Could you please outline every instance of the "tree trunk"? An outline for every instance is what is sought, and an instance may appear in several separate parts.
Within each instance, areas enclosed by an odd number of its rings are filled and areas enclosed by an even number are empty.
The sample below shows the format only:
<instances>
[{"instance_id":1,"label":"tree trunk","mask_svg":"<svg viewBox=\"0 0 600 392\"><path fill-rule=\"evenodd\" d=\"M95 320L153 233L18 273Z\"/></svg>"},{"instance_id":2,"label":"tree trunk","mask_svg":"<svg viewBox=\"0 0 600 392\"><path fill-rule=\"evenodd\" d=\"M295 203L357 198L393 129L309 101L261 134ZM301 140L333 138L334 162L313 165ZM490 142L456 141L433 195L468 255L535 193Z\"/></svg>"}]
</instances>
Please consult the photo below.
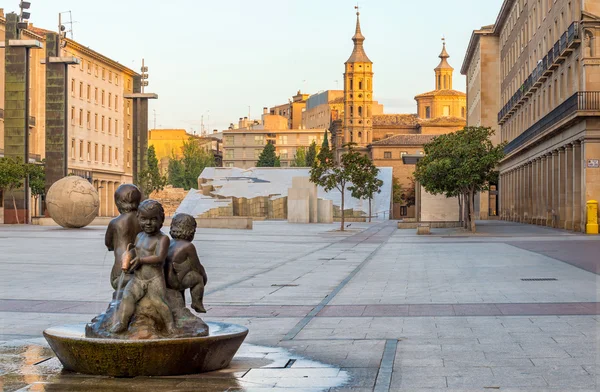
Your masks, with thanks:
<instances>
[{"instance_id":1,"label":"tree trunk","mask_svg":"<svg viewBox=\"0 0 600 392\"><path fill-rule=\"evenodd\" d=\"M12 198L13 200L13 204L15 215L15 219L17 220L17 224L21 224L20 223L18 215L18 211L16 206L16 202L13 191L11 191Z\"/></svg>"},{"instance_id":2,"label":"tree trunk","mask_svg":"<svg viewBox=\"0 0 600 392\"><path fill-rule=\"evenodd\" d=\"M470 205L468 202L468 197L466 193L462 193L463 207L464 205L463 212L463 228L468 229L469 227L469 211Z\"/></svg>"},{"instance_id":3,"label":"tree trunk","mask_svg":"<svg viewBox=\"0 0 600 392\"><path fill-rule=\"evenodd\" d=\"M344 231L345 216L344 215L344 188L342 188L341 195L341 220L340 218L341 223L340 227L340 231Z\"/></svg>"},{"instance_id":4,"label":"tree trunk","mask_svg":"<svg viewBox=\"0 0 600 392\"><path fill-rule=\"evenodd\" d=\"M462 226L463 218L463 205L461 195L459 194L457 198L458 198L459 210L459 221L461 224Z\"/></svg>"},{"instance_id":5,"label":"tree trunk","mask_svg":"<svg viewBox=\"0 0 600 392\"><path fill-rule=\"evenodd\" d=\"M369 198L369 224L372 220L371 221L372 212L372 200L373 199Z\"/></svg>"},{"instance_id":6,"label":"tree trunk","mask_svg":"<svg viewBox=\"0 0 600 392\"><path fill-rule=\"evenodd\" d=\"M470 214L470 226L469 228L471 232L475 232L476 230L475 224L474 207L474 190L470 190L469 193Z\"/></svg>"}]
</instances>

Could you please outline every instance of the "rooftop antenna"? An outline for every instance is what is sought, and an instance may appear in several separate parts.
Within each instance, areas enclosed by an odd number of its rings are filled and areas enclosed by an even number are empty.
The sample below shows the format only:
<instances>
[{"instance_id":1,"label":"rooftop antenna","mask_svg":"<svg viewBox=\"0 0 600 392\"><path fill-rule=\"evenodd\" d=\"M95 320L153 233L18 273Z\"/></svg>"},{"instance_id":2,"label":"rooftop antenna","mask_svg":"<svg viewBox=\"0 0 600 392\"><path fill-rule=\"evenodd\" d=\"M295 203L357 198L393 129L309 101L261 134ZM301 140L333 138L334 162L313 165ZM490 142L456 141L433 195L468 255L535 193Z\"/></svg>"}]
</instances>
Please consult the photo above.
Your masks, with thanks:
<instances>
[{"instance_id":1,"label":"rooftop antenna","mask_svg":"<svg viewBox=\"0 0 600 392\"><path fill-rule=\"evenodd\" d=\"M70 39L74 39L73 32L73 24L76 23L72 18L72 11L68 10L70 11L64 11L59 13L59 32L63 32L62 33L65 38L67 33L70 33ZM69 16L69 21L65 21L63 26L62 18L62 14L68 14ZM69 25L69 29L67 30L64 25Z\"/></svg>"}]
</instances>

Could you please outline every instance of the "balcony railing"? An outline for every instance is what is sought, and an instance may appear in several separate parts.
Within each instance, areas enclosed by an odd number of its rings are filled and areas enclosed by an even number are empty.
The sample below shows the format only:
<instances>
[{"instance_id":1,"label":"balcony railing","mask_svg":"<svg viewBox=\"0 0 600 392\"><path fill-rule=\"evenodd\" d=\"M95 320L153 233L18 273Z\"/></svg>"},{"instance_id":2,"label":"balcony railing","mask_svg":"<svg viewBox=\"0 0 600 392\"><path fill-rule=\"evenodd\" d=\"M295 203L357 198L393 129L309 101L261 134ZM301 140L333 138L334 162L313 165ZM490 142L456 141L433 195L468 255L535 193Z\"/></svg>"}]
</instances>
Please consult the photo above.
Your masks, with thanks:
<instances>
[{"instance_id":1,"label":"balcony railing","mask_svg":"<svg viewBox=\"0 0 600 392\"><path fill-rule=\"evenodd\" d=\"M509 143L504 150L505 154L509 154L534 138L542 134L554 125L578 112L592 111L596 111L600 112L600 91L593 91L589 92L579 92L574 94L553 110Z\"/></svg>"},{"instance_id":2,"label":"balcony railing","mask_svg":"<svg viewBox=\"0 0 600 392\"><path fill-rule=\"evenodd\" d=\"M579 22L573 22L566 31L550 49L545 57L539 61L536 67L524 82L519 89L508 101L498 114L498 123L502 124L507 116L515 109L517 104L522 100L527 100L530 92L534 87L538 87L542 77L547 73L551 73L559 64L563 62L567 54L567 50L571 49L580 43L579 36Z\"/></svg>"}]
</instances>

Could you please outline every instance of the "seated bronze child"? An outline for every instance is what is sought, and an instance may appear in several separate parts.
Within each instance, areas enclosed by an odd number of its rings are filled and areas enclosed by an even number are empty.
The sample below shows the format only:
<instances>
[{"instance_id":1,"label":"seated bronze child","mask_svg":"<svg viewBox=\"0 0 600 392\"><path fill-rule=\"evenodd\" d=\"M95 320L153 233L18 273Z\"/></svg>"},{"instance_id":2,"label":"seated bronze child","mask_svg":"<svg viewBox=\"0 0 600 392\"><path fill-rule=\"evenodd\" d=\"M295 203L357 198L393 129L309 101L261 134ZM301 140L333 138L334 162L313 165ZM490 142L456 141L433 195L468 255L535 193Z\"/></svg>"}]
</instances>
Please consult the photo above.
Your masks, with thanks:
<instances>
[{"instance_id":1,"label":"seated bronze child","mask_svg":"<svg viewBox=\"0 0 600 392\"><path fill-rule=\"evenodd\" d=\"M168 251L166 267L166 280L169 288L183 292L187 289L190 289L192 304L192 308L196 311L202 313L206 313L203 303L204 289L207 282L207 276L204 268L201 264L195 247L191 241L193 241L197 225L195 220L191 215L180 213L173 217L170 229L170 234L172 238Z\"/></svg>"},{"instance_id":2,"label":"seated bronze child","mask_svg":"<svg viewBox=\"0 0 600 392\"><path fill-rule=\"evenodd\" d=\"M164 271L164 267L169 249L169 238L160 231L165 217L163 208L160 203L154 200L145 200L139 206L137 214L140 225L143 231L137 235L134 248L123 256L122 269L129 272L133 271L133 276L124 289L122 300L118 306L116 322L111 329L111 333L118 333L126 330L138 302L145 297L149 299L152 307L156 310L163 322L167 333L175 334L175 325L172 313L166 301L166 289Z\"/></svg>"}]
</instances>

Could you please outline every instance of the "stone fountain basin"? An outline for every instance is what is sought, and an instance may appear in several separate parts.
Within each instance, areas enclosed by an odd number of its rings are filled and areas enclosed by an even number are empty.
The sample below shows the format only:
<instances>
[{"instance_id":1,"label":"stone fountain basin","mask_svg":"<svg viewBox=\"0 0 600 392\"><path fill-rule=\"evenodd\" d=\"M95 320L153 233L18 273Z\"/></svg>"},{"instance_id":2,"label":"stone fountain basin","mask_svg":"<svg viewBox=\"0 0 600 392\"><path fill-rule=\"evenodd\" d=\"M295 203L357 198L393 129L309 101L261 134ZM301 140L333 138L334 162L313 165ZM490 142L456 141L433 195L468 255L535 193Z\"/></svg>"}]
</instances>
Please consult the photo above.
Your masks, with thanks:
<instances>
[{"instance_id":1,"label":"stone fountain basin","mask_svg":"<svg viewBox=\"0 0 600 392\"><path fill-rule=\"evenodd\" d=\"M120 377L153 376L183 375L213 371L227 367L248 333L248 329L240 325L214 322L207 322L210 331L209 336L202 337L137 340L85 338L85 323L47 328L44 332L44 336L66 370L87 374Z\"/></svg>"}]
</instances>

